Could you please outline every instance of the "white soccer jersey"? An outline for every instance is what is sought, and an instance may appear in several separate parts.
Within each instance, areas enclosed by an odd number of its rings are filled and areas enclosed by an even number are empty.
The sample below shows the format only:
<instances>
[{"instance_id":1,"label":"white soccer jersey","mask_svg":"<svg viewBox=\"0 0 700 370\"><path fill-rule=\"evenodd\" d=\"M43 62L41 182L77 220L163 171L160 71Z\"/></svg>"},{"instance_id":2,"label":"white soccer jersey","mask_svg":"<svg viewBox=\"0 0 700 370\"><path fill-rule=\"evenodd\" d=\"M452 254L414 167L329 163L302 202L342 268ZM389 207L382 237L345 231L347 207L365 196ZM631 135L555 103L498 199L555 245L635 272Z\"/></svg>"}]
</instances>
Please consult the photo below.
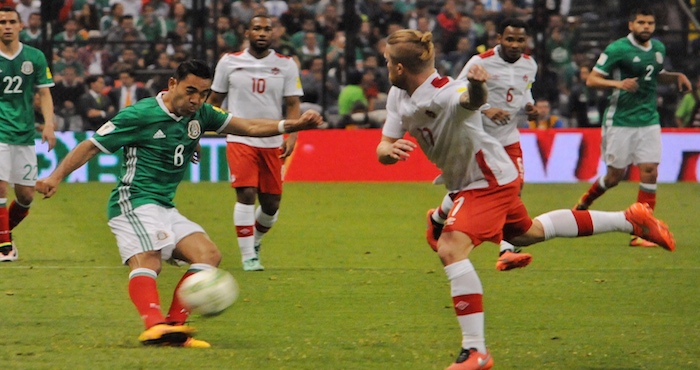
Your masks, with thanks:
<instances>
[{"instance_id":1,"label":"white soccer jersey","mask_svg":"<svg viewBox=\"0 0 700 370\"><path fill-rule=\"evenodd\" d=\"M484 67L491 76L487 82L488 94L488 104L492 107L502 109L510 113L511 119L507 125L498 125L484 116L484 130L496 138L505 146L518 142L520 137L517 127L527 127L527 117L523 109L527 103L534 103L531 91L532 85L535 81L537 70L537 63L529 56L524 54L515 63L510 63L502 59L499 53L500 45L479 55L473 56L464 67L457 79L466 80L467 72L472 65L478 64Z\"/></svg>"},{"instance_id":2,"label":"white soccer jersey","mask_svg":"<svg viewBox=\"0 0 700 370\"><path fill-rule=\"evenodd\" d=\"M217 64L212 86L213 91L227 94L227 110L236 117L253 118L282 119L282 108L284 97L293 96L302 96L303 92L297 66L291 58L271 51L269 55L261 59L254 58L247 49L243 51L224 55ZM257 138L231 135L227 135L227 142L236 142L262 148L272 148L279 147L283 142L283 135L263 138Z\"/></svg>"},{"instance_id":3,"label":"white soccer jersey","mask_svg":"<svg viewBox=\"0 0 700 370\"><path fill-rule=\"evenodd\" d=\"M446 187L451 192L506 184L515 180L519 174L503 147L497 140L484 131L480 113L462 108L459 104L460 95L466 90L466 83L433 73L410 97L404 90L392 86L388 95L387 108L388 114L383 129L383 136L399 139L407 132L415 138L428 159L440 168Z\"/></svg>"}]
</instances>

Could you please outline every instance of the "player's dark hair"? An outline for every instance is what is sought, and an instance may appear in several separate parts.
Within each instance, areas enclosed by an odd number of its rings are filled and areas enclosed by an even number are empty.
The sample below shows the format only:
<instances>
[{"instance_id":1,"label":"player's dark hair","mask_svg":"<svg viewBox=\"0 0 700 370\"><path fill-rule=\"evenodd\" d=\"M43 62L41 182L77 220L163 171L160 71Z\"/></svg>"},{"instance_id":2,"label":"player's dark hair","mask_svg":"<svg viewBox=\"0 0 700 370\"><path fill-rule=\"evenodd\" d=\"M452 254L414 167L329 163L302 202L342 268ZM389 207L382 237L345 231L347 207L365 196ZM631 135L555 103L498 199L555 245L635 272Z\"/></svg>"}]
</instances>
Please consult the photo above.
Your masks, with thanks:
<instances>
[{"instance_id":1,"label":"player's dark hair","mask_svg":"<svg viewBox=\"0 0 700 370\"><path fill-rule=\"evenodd\" d=\"M8 6L2 6L4 7L0 7L0 12L12 12L16 13L21 23L23 21L21 21L22 19L19 13L15 8Z\"/></svg>"},{"instance_id":2,"label":"player's dark hair","mask_svg":"<svg viewBox=\"0 0 700 370\"><path fill-rule=\"evenodd\" d=\"M265 18L269 21L271 26L273 25L272 18L270 15L266 14L256 14L251 18L246 26L246 29L250 29L251 25L252 27L253 19L260 18Z\"/></svg>"},{"instance_id":3,"label":"player's dark hair","mask_svg":"<svg viewBox=\"0 0 700 370\"><path fill-rule=\"evenodd\" d=\"M501 22L498 26L497 33L502 35L507 27L520 28L524 29L526 34L528 33L528 26L527 22L517 18L507 18Z\"/></svg>"},{"instance_id":4,"label":"player's dark hair","mask_svg":"<svg viewBox=\"0 0 700 370\"><path fill-rule=\"evenodd\" d=\"M650 8L642 7L638 7L633 10L629 15L628 19L631 23L632 22L636 19L638 15L647 16L651 16L655 18L655 14L654 13Z\"/></svg>"},{"instance_id":5,"label":"player's dark hair","mask_svg":"<svg viewBox=\"0 0 700 370\"><path fill-rule=\"evenodd\" d=\"M211 67L205 62L201 60L193 59L182 62L177 68L175 72L174 77L176 80L180 81L184 80L187 76L191 74L198 77L206 79L213 79L213 73Z\"/></svg>"}]
</instances>

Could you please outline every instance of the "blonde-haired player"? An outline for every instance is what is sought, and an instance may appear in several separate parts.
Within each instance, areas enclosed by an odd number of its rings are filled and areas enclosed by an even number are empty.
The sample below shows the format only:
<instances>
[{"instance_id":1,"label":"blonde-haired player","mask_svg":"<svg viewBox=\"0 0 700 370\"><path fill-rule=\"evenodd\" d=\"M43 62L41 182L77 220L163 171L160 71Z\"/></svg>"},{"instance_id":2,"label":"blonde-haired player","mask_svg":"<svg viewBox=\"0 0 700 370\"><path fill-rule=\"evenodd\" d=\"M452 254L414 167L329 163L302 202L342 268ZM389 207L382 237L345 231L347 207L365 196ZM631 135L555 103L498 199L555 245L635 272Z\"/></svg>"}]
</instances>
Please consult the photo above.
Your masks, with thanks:
<instances>
[{"instance_id":1,"label":"blonde-haired player","mask_svg":"<svg viewBox=\"0 0 700 370\"><path fill-rule=\"evenodd\" d=\"M388 114L381 140L377 147L377 155L380 163L390 165L409 158L417 144L403 138L407 132L414 137L427 157L442 170L445 185L455 201L437 245L437 252L443 264L450 283L453 303L462 334L461 353L448 369L455 370L489 369L494 365L485 343L481 282L469 258L470 252L484 241L499 242L504 236L516 245L525 246L556 237L575 237L613 231L642 234L657 241L667 249L673 250L676 244L666 225L654 218L649 208L637 202L623 212L608 212L556 210L531 219L519 196L520 186L518 171L500 142L484 131L479 109L487 100L486 82L489 76L483 66L475 65L467 72L467 83L440 76L434 68L434 48L431 34L412 30L399 30L389 36L385 54L390 82L394 84L389 93L387 105Z\"/></svg>"}]
</instances>

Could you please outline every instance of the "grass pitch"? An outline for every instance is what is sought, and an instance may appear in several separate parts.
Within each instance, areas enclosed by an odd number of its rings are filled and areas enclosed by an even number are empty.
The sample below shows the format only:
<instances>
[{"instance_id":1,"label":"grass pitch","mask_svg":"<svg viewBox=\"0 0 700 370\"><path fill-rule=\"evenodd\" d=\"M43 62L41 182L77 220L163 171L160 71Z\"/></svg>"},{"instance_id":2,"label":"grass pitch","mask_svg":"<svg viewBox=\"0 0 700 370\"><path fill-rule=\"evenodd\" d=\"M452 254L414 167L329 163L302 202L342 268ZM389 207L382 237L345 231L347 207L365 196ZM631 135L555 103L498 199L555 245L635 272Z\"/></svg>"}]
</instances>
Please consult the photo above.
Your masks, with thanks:
<instances>
[{"instance_id":1,"label":"grass pitch","mask_svg":"<svg viewBox=\"0 0 700 370\"><path fill-rule=\"evenodd\" d=\"M203 226L225 254L222 267L232 272L241 286L241 298L220 317L192 319L199 338L212 342L212 350L141 347L136 338L144 328L127 295L128 268L121 266L114 240L106 224L106 200L112 184L64 184L52 200L36 200L29 218L13 232L21 255L19 262L0 264L0 369L443 369L453 361L459 349L461 337L449 296L449 287L440 262L424 241L424 211L439 204L444 188L428 184L287 183L279 222L264 240L262 255L265 272L243 273L231 219L235 193L225 184L182 184L176 202L182 213ZM473 251L472 258L485 288L486 340L499 369L700 369L700 261L698 217L700 187L696 184L660 184L656 214L669 223L677 238L677 251L627 248L628 235L609 234L577 239L558 239L530 247L534 262L525 269L498 273L494 267L499 248L487 243ZM588 185L526 185L522 196L532 216L553 209L571 207ZM636 184L625 184L613 189L595 204L595 209L622 210L636 199ZM158 280L163 306L169 305L172 289L185 269L166 266Z\"/></svg>"}]
</instances>

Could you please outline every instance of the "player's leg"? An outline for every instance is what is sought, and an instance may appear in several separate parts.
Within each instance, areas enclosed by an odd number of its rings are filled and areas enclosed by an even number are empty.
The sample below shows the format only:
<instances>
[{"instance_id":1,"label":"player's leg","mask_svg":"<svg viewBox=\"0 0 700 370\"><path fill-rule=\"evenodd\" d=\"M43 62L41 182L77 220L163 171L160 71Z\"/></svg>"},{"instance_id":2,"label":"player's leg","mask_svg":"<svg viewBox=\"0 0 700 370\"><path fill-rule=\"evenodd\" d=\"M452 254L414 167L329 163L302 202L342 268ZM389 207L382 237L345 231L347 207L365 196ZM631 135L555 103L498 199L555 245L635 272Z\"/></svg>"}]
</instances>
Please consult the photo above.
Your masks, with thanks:
<instances>
[{"instance_id":1,"label":"player's leg","mask_svg":"<svg viewBox=\"0 0 700 370\"><path fill-rule=\"evenodd\" d=\"M518 199L519 185L515 183L500 187L459 192L454 197L454 206L450 214L450 223L445 226L438 242L438 253L445 268L446 274L450 282L454 308L462 333L462 347L459 356L449 369L489 369L493 364L485 344L484 316L482 304L483 292L480 280L468 257L472 249L484 241L497 242L501 240L505 220L514 198Z\"/></svg>"},{"instance_id":2,"label":"player's leg","mask_svg":"<svg viewBox=\"0 0 700 370\"><path fill-rule=\"evenodd\" d=\"M536 217L528 231L521 235L509 239L516 245L525 246L557 237L578 237L610 232L624 232L633 234L655 242L664 248L671 251L675 249L675 242L666 224L654 217L649 207L640 203L635 203L626 210L618 212L563 210L551 211Z\"/></svg>"},{"instance_id":3,"label":"player's leg","mask_svg":"<svg viewBox=\"0 0 700 370\"><path fill-rule=\"evenodd\" d=\"M658 171L658 167L661 157L661 131L658 125L637 128L637 135L634 140L637 144L635 151L634 161L638 166L640 173L640 183L636 202L648 204L653 211L655 209ZM635 247L657 247L655 243L643 239L639 237L632 237L629 245Z\"/></svg>"},{"instance_id":4,"label":"player's leg","mask_svg":"<svg viewBox=\"0 0 700 370\"><path fill-rule=\"evenodd\" d=\"M7 181L0 180L0 261L13 261L17 259L16 252L13 248L10 234L9 215L7 204L7 192L9 185Z\"/></svg>"},{"instance_id":5,"label":"player's leg","mask_svg":"<svg viewBox=\"0 0 700 370\"><path fill-rule=\"evenodd\" d=\"M602 147L602 156L607 166L607 171L605 175L598 178L582 196L573 208L575 210L587 210L593 203L597 199L605 193L609 189L616 186L624 177L627 167L633 163L634 153L636 144L631 140L631 136L635 133L634 128L624 127L607 127L603 127L601 149Z\"/></svg>"},{"instance_id":6,"label":"player's leg","mask_svg":"<svg viewBox=\"0 0 700 370\"><path fill-rule=\"evenodd\" d=\"M9 222L10 230L14 229L29 213L30 206L33 201L34 193L34 186L28 186L16 184L14 188L16 197L15 201L12 201L9 207Z\"/></svg>"},{"instance_id":7,"label":"player's leg","mask_svg":"<svg viewBox=\"0 0 700 370\"><path fill-rule=\"evenodd\" d=\"M278 219L283 186L283 170L284 160L280 158L282 150L279 148L266 148L259 150L266 165L260 167L259 191L258 198L260 205L255 211L254 250L255 248L256 256L260 260L260 252L262 243L262 239L267 232L271 229Z\"/></svg>"},{"instance_id":8,"label":"player's leg","mask_svg":"<svg viewBox=\"0 0 700 370\"><path fill-rule=\"evenodd\" d=\"M244 271L260 271L264 270L257 257L254 248L255 201L258 195L259 166L257 149L240 143L227 143L227 159L229 164L231 184L235 188L237 200L233 213L233 222L236 229L237 239Z\"/></svg>"}]
</instances>

